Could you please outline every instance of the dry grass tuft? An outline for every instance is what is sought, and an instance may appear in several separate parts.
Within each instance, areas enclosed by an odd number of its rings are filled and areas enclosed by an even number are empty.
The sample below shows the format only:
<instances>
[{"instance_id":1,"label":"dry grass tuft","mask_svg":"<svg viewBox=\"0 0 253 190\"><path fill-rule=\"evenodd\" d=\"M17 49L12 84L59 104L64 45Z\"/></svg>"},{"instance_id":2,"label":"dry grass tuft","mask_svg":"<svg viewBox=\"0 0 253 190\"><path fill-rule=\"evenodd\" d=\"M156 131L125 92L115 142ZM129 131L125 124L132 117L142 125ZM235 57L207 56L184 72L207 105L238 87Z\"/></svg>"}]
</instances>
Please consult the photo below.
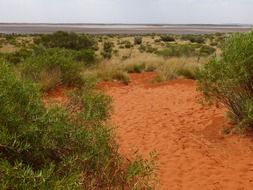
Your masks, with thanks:
<instances>
[{"instance_id":1,"label":"dry grass tuft","mask_svg":"<svg viewBox=\"0 0 253 190\"><path fill-rule=\"evenodd\" d=\"M154 82L161 82L165 81L179 78L196 79L196 72L199 67L201 63L198 63L196 59L192 59L188 58L187 59L179 58L174 58L168 60L157 69L157 70L159 74L154 80Z\"/></svg>"}]
</instances>

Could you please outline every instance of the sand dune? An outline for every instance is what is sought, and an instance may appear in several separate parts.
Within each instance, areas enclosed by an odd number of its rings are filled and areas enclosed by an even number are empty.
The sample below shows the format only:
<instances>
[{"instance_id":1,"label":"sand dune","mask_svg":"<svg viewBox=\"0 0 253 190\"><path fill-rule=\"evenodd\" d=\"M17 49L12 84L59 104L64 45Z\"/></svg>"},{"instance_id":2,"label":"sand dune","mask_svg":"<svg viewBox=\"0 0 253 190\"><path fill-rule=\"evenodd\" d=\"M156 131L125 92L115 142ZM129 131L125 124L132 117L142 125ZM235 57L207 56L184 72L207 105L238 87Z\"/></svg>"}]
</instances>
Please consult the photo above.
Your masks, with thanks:
<instances>
[{"instance_id":1,"label":"sand dune","mask_svg":"<svg viewBox=\"0 0 253 190\"><path fill-rule=\"evenodd\" d=\"M214 107L204 106L200 103L201 97L196 91L196 83L191 80L176 80L163 84L155 85L151 85L147 82L153 78L155 73L131 74L131 82L129 86L117 85L109 83L104 83L100 84L113 99L114 111L111 121L117 127L116 131L121 153L128 156L135 149L139 149L140 153L145 156L151 151L156 150L159 152L159 169L158 173L160 184L157 189L164 190L253 190L253 146L252 137L247 137L240 135L230 135L226 136L221 133L221 129L230 126L227 120L224 116L224 109Z\"/></svg>"}]
</instances>

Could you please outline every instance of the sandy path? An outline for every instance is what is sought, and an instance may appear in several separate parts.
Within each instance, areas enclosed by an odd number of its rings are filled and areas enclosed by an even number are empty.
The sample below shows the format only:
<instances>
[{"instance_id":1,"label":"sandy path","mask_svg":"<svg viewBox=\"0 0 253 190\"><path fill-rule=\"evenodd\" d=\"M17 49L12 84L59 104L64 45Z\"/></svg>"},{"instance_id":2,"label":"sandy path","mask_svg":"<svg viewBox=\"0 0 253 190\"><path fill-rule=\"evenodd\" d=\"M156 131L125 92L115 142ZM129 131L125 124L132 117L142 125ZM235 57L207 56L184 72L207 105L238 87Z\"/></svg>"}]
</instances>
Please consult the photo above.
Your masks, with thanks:
<instances>
[{"instance_id":1,"label":"sandy path","mask_svg":"<svg viewBox=\"0 0 253 190\"><path fill-rule=\"evenodd\" d=\"M196 85L194 81L188 80L182 80L172 81L162 85L149 85L148 82L154 75L155 73L131 74L131 84L128 86L102 84L105 88L107 93L113 97L114 113L110 122L117 126L116 132L121 154L130 155L133 149L139 149L141 154L146 155L153 150L157 150L159 154L159 170L158 174L160 182L159 189L164 190L253 190L253 144L252 137L245 137L237 135L233 135L225 136L221 134L221 129L229 125L224 117L224 110L213 107L202 106L199 102L200 96L196 91Z\"/></svg>"}]
</instances>

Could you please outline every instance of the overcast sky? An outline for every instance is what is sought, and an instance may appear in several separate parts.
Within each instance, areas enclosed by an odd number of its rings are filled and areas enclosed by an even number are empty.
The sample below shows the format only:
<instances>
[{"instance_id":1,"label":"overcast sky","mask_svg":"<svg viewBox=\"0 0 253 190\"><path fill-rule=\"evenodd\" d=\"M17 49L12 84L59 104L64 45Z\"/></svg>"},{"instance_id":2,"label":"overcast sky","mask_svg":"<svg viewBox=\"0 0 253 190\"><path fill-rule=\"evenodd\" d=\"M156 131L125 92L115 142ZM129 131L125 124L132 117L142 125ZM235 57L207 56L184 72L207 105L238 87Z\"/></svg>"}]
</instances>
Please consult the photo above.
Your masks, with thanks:
<instances>
[{"instance_id":1,"label":"overcast sky","mask_svg":"<svg viewBox=\"0 0 253 190\"><path fill-rule=\"evenodd\" d=\"M206 23L213 24L236 23L253 24L253 0L0 0L0 22L43 22L60 23L58 22L69 23L169 23L167 24L184 23Z\"/></svg>"}]
</instances>

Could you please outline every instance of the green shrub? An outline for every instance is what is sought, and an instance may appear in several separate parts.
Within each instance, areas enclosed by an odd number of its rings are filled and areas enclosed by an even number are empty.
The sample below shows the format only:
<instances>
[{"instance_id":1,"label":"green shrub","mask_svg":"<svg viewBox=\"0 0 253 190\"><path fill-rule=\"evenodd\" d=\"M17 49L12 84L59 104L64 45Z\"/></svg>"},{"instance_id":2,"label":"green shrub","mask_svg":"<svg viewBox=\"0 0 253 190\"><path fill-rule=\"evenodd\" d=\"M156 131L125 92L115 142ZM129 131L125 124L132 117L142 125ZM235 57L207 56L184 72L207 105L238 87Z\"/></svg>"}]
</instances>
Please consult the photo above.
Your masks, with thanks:
<instances>
[{"instance_id":1,"label":"green shrub","mask_svg":"<svg viewBox=\"0 0 253 190\"><path fill-rule=\"evenodd\" d=\"M69 33L60 31L52 34L42 35L39 38L35 39L35 43L44 45L45 47L54 48L62 48L78 50L83 49L91 49L95 43L94 39L90 36L86 35L79 35L75 33Z\"/></svg>"},{"instance_id":2,"label":"green shrub","mask_svg":"<svg viewBox=\"0 0 253 190\"><path fill-rule=\"evenodd\" d=\"M83 92L75 93L77 97L74 102L71 97L68 107L54 107L46 108L42 102L40 93L34 84L17 79L13 73L7 65L1 62L0 66L0 172L1 176L0 181L0 188L4 190L11 189L45 189L122 189L122 187L129 189L145 189L150 188L150 178L152 170L152 162L137 158L132 161L125 161L119 154L110 128L103 125L104 121L109 115L110 111L109 98L103 95L95 93L82 94Z\"/></svg>"},{"instance_id":3,"label":"green shrub","mask_svg":"<svg viewBox=\"0 0 253 190\"><path fill-rule=\"evenodd\" d=\"M218 42L214 41L213 41L209 44L212 46L217 46L218 44Z\"/></svg>"},{"instance_id":4,"label":"green shrub","mask_svg":"<svg viewBox=\"0 0 253 190\"><path fill-rule=\"evenodd\" d=\"M134 44L137 45L141 45L142 43L142 37L141 36L138 36L134 37Z\"/></svg>"},{"instance_id":5,"label":"green shrub","mask_svg":"<svg viewBox=\"0 0 253 190\"><path fill-rule=\"evenodd\" d=\"M212 47L207 45L205 45L201 46L201 47L199 51L200 51L200 55L203 56L208 56L213 54L216 50L216 49Z\"/></svg>"},{"instance_id":6,"label":"green shrub","mask_svg":"<svg viewBox=\"0 0 253 190\"><path fill-rule=\"evenodd\" d=\"M128 49L132 47L132 46L131 42L126 40L125 42L124 40L125 48L127 48Z\"/></svg>"},{"instance_id":7,"label":"green shrub","mask_svg":"<svg viewBox=\"0 0 253 190\"><path fill-rule=\"evenodd\" d=\"M168 44L166 49L161 50L156 53L159 55L165 57L172 57L170 56L179 57L185 56L187 57L191 56L195 56L196 54L195 48L193 46L186 44Z\"/></svg>"},{"instance_id":8,"label":"green shrub","mask_svg":"<svg viewBox=\"0 0 253 190\"><path fill-rule=\"evenodd\" d=\"M209 100L213 100L224 105L228 108L231 119L240 126L243 127L247 126L252 127L253 125L253 82L252 78L253 74L253 32L245 33L246 34L240 33L234 34L226 41L221 58L214 58L207 64L203 66L200 70L198 75L199 81L199 89L204 93L205 97Z\"/></svg>"},{"instance_id":9,"label":"green shrub","mask_svg":"<svg viewBox=\"0 0 253 190\"><path fill-rule=\"evenodd\" d=\"M27 49L24 48L20 49L20 50L13 53L8 53L4 55L6 56L4 56L7 62L11 63L12 64L17 64L21 62L26 58L31 55L31 51Z\"/></svg>"},{"instance_id":10,"label":"green shrub","mask_svg":"<svg viewBox=\"0 0 253 190\"><path fill-rule=\"evenodd\" d=\"M146 50L146 48L142 43L139 48L138 48L141 53L145 52Z\"/></svg>"},{"instance_id":11,"label":"green shrub","mask_svg":"<svg viewBox=\"0 0 253 190\"><path fill-rule=\"evenodd\" d=\"M95 92L87 92L89 93L85 93L82 97L82 102L83 108L82 117L86 120L88 121L93 120L95 121L100 120L104 120L108 118L109 118L111 109L111 98L101 93Z\"/></svg>"},{"instance_id":12,"label":"green shrub","mask_svg":"<svg viewBox=\"0 0 253 190\"><path fill-rule=\"evenodd\" d=\"M153 47L150 45L146 45L146 46L142 44L139 48L139 50L142 54L143 52L152 53L156 53L157 52L157 48Z\"/></svg>"},{"instance_id":13,"label":"green shrub","mask_svg":"<svg viewBox=\"0 0 253 190\"><path fill-rule=\"evenodd\" d=\"M23 78L31 80L39 84L43 90L47 91L53 88L59 84L74 86L79 86L83 85L82 77L80 71L80 67L81 65L77 62L73 61L72 57L72 53L68 51L60 49L44 49L43 47L35 50L32 56L28 57L25 61L21 63L21 74ZM49 86L45 85L45 76L59 77L53 80L57 82L55 84L51 83L54 81L49 81ZM50 79L50 77L47 78Z\"/></svg>"},{"instance_id":14,"label":"green shrub","mask_svg":"<svg viewBox=\"0 0 253 190\"><path fill-rule=\"evenodd\" d=\"M171 42L175 41L175 38L169 35L163 35L160 37L161 41L166 42Z\"/></svg>"},{"instance_id":15,"label":"green shrub","mask_svg":"<svg viewBox=\"0 0 253 190\"><path fill-rule=\"evenodd\" d=\"M85 63L85 65L91 65L95 62L96 58L95 52L93 50L89 49L83 49L79 51L78 51L76 55L75 56L75 60L80 61Z\"/></svg>"},{"instance_id":16,"label":"green shrub","mask_svg":"<svg viewBox=\"0 0 253 190\"><path fill-rule=\"evenodd\" d=\"M113 50L113 44L114 43L110 42L106 41L108 42L104 42L103 47L103 51L101 52L102 56L106 59L111 59Z\"/></svg>"},{"instance_id":17,"label":"green shrub","mask_svg":"<svg viewBox=\"0 0 253 190\"><path fill-rule=\"evenodd\" d=\"M199 35L183 35L181 39L187 41L189 41L193 43L204 43L205 42L205 38L203 36Z\"/></svg>"}]
</instances>

